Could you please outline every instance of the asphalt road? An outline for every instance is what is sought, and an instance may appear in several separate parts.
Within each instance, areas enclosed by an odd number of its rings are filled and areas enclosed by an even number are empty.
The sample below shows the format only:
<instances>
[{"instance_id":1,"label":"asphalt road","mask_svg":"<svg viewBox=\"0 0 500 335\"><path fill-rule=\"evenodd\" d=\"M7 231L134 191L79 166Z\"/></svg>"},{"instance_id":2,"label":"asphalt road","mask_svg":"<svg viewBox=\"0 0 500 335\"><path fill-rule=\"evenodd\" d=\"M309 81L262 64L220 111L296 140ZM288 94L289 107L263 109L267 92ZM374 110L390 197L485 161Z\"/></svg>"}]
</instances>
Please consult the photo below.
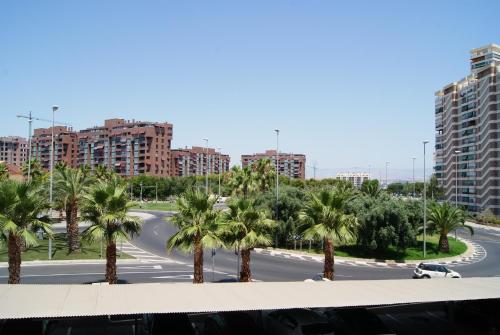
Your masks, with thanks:
<instances>
[{"instance_id":1,"label":"asphalt road","mask_svg":"<svg viewBox=\"0 0 500 335\"><path fill-rule=\"evenodd\" d=\"M130 261L118 263L118 275L120 280L131 283L146 282L190 282L192 278L192 255L187 255L174 251L168 254L165 247L167 238L175 232L176 228L168 223L168 214L157 212L152 212L156 217L145 221L141 235L133 240L133 244L144 250L169 259L164 261ZM52 284L63 283L84 283L101 281L104 276L105 265L101 262L74 264L32 265L27 263L22 266L22 283ZM252 276L255 280L266 281L301 281L309 278L322 271L322 264L317 262L293 259L252 253L251 264ZM478 228L472 239L483 246L487 253L487 257L478 263L454 266L455 270L461 273L464 277L487 276L500 276L500 232L488 230L484 228ZM337 264L335 268L337 280L396 279L406 279L412 276L413 268L397 268L342 265ZM212 272L212 258L209 249L204 254L205 281L228 281L235 280L237 271L237 258L234 251L218 249L214 259L214 272ZM6 282L8 274L7 267L0 267L0 282ZM467 236L465 232L459 235Z\"/></svg>"}]
</instances>

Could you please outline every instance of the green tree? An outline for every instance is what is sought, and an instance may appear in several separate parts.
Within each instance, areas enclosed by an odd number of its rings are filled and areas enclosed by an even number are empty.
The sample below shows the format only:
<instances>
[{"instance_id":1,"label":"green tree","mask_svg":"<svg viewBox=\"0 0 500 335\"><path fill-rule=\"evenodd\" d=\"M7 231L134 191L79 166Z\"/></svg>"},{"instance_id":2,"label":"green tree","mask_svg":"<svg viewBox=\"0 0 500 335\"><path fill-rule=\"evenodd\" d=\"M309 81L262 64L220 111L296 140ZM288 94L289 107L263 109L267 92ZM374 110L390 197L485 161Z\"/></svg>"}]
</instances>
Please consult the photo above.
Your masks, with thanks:
<instances>
[{"instance_id":1,"label":"green tree","mask_svg":"<svg viewBox=\"0 0 500 335\"><path fill-rule=\"evenodd\" d=\"M433 199L439 199L443 197L444 193L442 188L439 184L437 178L435 174L432 174L427 186L428 188L427 193L427 197L431 197Z\"/></svg>"},{"instance_id":2,"label":"green tree","mask_svg":"<svg viewBox=\"0 0 500 335\"><path fill-rule=\"evenodd\" d=\"M220 230L222 235L229 236L230 245L235 246L237 250L241 250L242 264L241 262L240 282L247 282L251 281L251 271L250 266L251 250L259 246L268 246L272 244L272 240L270 232L276 223L268 218L268 212L264 210L256 208L254 200L242 198L236 198L228 205L229 209L225 214L224 219L225 223L221 225Z\"/></svg>"},{"instance_id":3,"label":"green tree","mask_svg":"<svg viewBox=\"0 0 500 335\"><path fill-rule=\"evenodd\" d=\"M178 213L173 218L173 222L179 229L176 233L171 236L167 242L167 250L171 251L174 247L186 252L194 251L194 270L193 283L204 283L203 270L203 248L215 248L223 245L222 241L219 235L220 215L218 211L213 208L218 198L213 195L208 195L198 190L189 190L177 200L177 205Z\"/></svg>"},{"instance_id":4,"label":"green tree","mask_svg":"<svg viewBox=\"0 0 500 335\"><path fill-rule=\"evenodd\" d=\"M311 240L324 239L324 253L325 257L324 264L324 278L334 280L334 241L342 241L353 236L357 222L356 217L346 211L348 202L353 198L353 189L348 187L338 185L331 189L323 189L316 193L311 194L311 198L299 216L304 224L302 228L304 238Z\"/></svg>"},{"instance_id":5,"label":"green tree","mask_svg":"<svg viewBox=\"0 0 500 335\"><path fill-rule=\"evenodd\" d=\"M30 169L30 174L32 179L36 180L42 177L44 174L41 164L37 159L31 159L32 160L29 164L27 160L22 166L21 169L23 176L27 177L28 176L28 172ZM30 165L31 169L28 168L28 165Z\"/></svg>"},{"instance_id":6,"label":"green tree","mask_svg":"<svg viewBox=\"0 0 500 335\"><path fill-rule=\"evenodd\" d=\"M9 172L7 167L6 164L2 163L0 163L0 181L2 181L8 178L9 176Z\"/></svg>"},{"instance_id":7,"label":"green tree","mask_svg":"<svg viewBox=\"0 0 500 335\"><path fill-rule=\"evenodd\" d=\"M116 263L116 244L118 240L127 240L140 233L141 229L141 220L137 217L128 215L128 210L133 206L125 187L117 176L113 179L105 182L101 181L91 188L85 197L82 205L82 218L92 224L83 232L83 238L89 242L102 241L106 242L106 270L105 279L110 284L117 284Z\"/></svg>"},{"instance_id":8,"label":"green tree","mask_svg":"<svg viewBox=\"0 0 500 335\"><path fill-rule=\"evenodd\" d=\"M28 247L37 245L37 240L33 232L41 230L51 235L50 218L46 215L49 204L46 198L40 194L38 184L31 182L21 182L6 180L0 183L0 233L7 242L8 250L9 277L8 284L20 284L21 255L21 249L23 244Z\"/></svg>"},{"instance_id":9,"label":"green tree","mask_svg":"<svg viewBox=\"0 0 500 335\"><path fill-rule=\"evenodd\" d=\"M269 158L263 158L253 163L251 166L253 173L252 179L253 177L257 189L261 192L263 192L271 188L271 187L275 181L275 170L273 164Z\"/></svg>"},{"instance_id":10,"label":"green tree","mask_svg":"<svg viewBox=\"0 0 500 335\"><path fill-rule=\"evenodd\" d=\"M363 194L376 198L380 195L381 191L380 184L379 186L379 181L376 179L373 179L369 180L364 180L362 184L360 190Z\"/></svg>"},{"instance_id":11,"label":"green tree","mask_svg":"<svg viewBox=\"0 0 500 335\"><path fill-rule=\"evenodd\" d=\"M247 197L256 190L258 186L257 186L254 175L250 166L242 168L235 166L230 171L228 174L228 183L230 186L233 195L239 195L245 197Z\"/></svg>"},{"instance_id":12,"label":"green tree","mask_svg":"<svg viewBox=\"0 0 500 335\"><path fill-rule=\"evenodd\" d=\"M90 180L84 172L80 169L74 169L67 167L64 168L56 169L55 188L54 187L56 201L62 205L66 215L66 222L68 245L68 252L71 253L80 251L79 231L78 222L78 213L79 205L84 198L88 190L90 184Z\"/></svg>"},{"instance_id":13,"label":"green tree","mask_svg":"<svg viewBox=\"0 0 500 335\"><path fill-rule=\"evenodd\" d=\"M439 244L439 251L447 253L449 252L448 234L452 231L459 228L465 228L469 230L471 234L475 233L472 227L464 224L465 218L464 213L459 209L450 205L450 204L446 202L442 204L433 203L428 210L428 221L430 230L438 231L440 235Z\"/></svg>"},{"instance_id":14,"label":"green tree","mask_svg":"<svg viewBox=\"0 0 500 335\"><path fill-rule=\"evenodd\" d=\"M94 177L98 180L104 181L108 180L112 180L114 177L115 173L110 169L104 165L99 165L95 168L94 173Z\"/></svg>"}]
</instances>

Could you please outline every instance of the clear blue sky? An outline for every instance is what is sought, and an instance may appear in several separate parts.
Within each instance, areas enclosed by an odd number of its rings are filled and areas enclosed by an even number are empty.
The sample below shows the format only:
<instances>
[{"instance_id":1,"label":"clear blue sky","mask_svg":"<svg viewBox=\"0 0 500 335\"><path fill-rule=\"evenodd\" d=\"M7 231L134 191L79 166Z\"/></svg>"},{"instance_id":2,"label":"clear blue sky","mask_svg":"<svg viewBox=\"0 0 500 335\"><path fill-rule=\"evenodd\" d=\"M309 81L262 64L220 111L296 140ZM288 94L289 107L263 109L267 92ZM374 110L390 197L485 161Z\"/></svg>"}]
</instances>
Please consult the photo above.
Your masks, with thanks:
<instances>
[{"instance_id":1,"label":"clear blue sky","mask_svg":"<svg viewBox=\"0 0 500 335\"><path fill-rule=\"evenodd\" d=\"M204 136L209 138L211 146L222 147L237 164L241 153L260 152L275 146L274 128L281 128L281 150L289 152L306 153L310 166L315 161L320 169L363 167L382 168L387 160L392 168L411 168L411 156L418 156L417 165L422 165L422 139L434 140L434 92L444 85L467 75L469 50L490 43L500 43L499 1L201 1L5 1L0 2L0 135L27 135L27 124L15 118L15 114L31 111L38 117L50 118L53 103L62 106L57 118L73 124L76 129L101 124L105 118L119 117L155 121L167 121L174 124L174 147L202 145ZM432 162L431 149L426 162Z\"/></svg>"}]
</instances>

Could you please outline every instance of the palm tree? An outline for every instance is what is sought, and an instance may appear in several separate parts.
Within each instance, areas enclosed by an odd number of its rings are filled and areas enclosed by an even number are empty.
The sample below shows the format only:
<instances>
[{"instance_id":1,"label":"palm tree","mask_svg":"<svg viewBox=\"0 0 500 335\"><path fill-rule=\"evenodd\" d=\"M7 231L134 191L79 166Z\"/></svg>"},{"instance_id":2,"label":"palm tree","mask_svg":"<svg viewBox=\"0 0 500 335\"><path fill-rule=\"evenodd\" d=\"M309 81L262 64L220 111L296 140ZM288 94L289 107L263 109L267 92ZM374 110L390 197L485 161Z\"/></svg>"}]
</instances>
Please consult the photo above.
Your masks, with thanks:
<instances>
[{"instance_id":1,"label":"palm tree","mask_svg":"<svg viewBox=\"0 0 500 335\"><path fill-rule=\"evenodd\" d=\"M0 181L0 233L5 241L7 239L8 247L9 279L8 284L16 284L20 283L21 256L21 250L23 242L28 247L37 245L37 240L33 233L41 229L48 234L52 233L50 225L50 217L46 215L49 204L46 197L42 196L39 190L39 186L32 182L19 182L10 180Z\"/></svg>"},{"instance_id":2,"label":"palm tree","mask_svg":"<svg viewBox=\"0 0 500 335\"><path fill-rule=\"evenodd\" d=\"M305 239L311 240L324 239L324 253L325 257L324 264L324 278L334 280L334 241L343 241L354 235L354 231L357 224L355 216L346 213L346 206L353 196L353 189L339 185L331 189L325 189L321 190L316 194L311 194L311 198L299 216L304 225L301 228Z\"/></svg>"},{"instance_id":3,"label":"palm tree","mask_svg":"<svg viewBox=\"0 0 500 335\"><path fill-rule=\"evenodd\" d=\"M2 163L0 163L0 181L1 181L8 178L9 174L8 168L7 168L6 164Z\"/></svg>"},{"instance_id":4,"label":"palm tree","mask_svg":"<svg viewBox=\"0 0 500 335\"><path fill-rule=\"evenodd\" d=\"M94 173L94 175L96 179L101 180L109 180L113 178L114 174L114 172L110 169L109 169L104 165L99 165L95 168Z\"/></svg>"},{"instance_id":5,"label":"palm tree","mask_svg":"<svg viewBox=\"0 0 500 335\"><path fill-rule=\"evenodd\" d=\"M464 224L465 218L464 213L459 209L446 202L440 205L436 203L430 206L428 212L429 229L439 231L440 236L439 241L439 251L442 252L448 253L449 251L448 233L462 227L467 228L473 235L474 231L472 227Z\"/></svg>"},{"instance_id":6,"label":"palm tree","mask_svg":"<svg viewBox=\"0 0 500 335\"><path fill-rule=\"evenodd\" d=\"M126 188L117 176L113 180L106 182L98 182L95 186L90 189L83 202L82 210L82 218L92 224L83 232L84 239L90 242L101 241L105 240L106 246L106 272L105 279L110 284L117 284L116 263L116 243L118 240L129 239L141 232L141 223L138 217L128 215L127 212L133 205L129 198Z\"/></svg>"},{"instance_id":7,"label":"palm tree","mask_svg":"<svg viewBox=\"0 0 500 335\"><path fill-rule=\"evenodd\" d=\"M215 248L223 245L218 233L219 220L220 214L213 208L218 198L213 195L208 195L198 190L189 190L181 197L177 201L178 214L173 217L174 224L180 229L167 240L167 250L171 251L174 248L179 248L181 251L188 252L194 251L193 256L194 270L193 283L204 283L203 270L203 248Z\"/></svg>"},{"instance_id":8,"label":"palm tree","mask_svg":"<svg viewBox=\"0 0 500 335\"><path fill-rule=\"evenodd\" d=\"M224 214L225 223L221 225L220 232L221 236L225 236L231 245L236 247L241 253L242 261L241 265L240 278L240 282L247 282L251 281L250 257L252 249L259 246L268 246L272 244L272 238L269 232L275 225L275 221L269 219L266 211L256 208L253 200L242 198L233 200L228 206L230 210Z\"/></svg>"},{"instance_id":9,"label":"palm tree","mask_svg":"<svg viewBox=\"0 0 500 335\"><path fill-rule=\"evenodd\" d=\"M229 178L229 185L234 195L241 195L245 198L255 191L257 185L256 184L255 177L250 166L245 166L247 167L241 168L234 166L228 174Z\"/></svg>"},{"instance_id":10,"label":"palm tree","mask_svg":"<svg viewBox=\"0 0 500 335\"><path fill-rule=\"evenodd\" d=\"M376 198L380 195L381 191L379 184L379 182L376 178L371 180L365 180L362 184L360 189L363 194Z\"/></svg>"},{"instance_id":11,"label":"palm tree","mask_svg":"<svg viewBox=\"0 0 500 335\"><path fill-rule=\"evenodd\" d=\"M36 159L31 159L30 163L26 162L26 163L22 165L21 169L23 176L27 177L28 175L28 170L30 171L30 175L32 179L37 179L41 177L44 173L40 162ZM31 169L28 168L28 163L31 167Z\"/></svg>"},{"instance_id":12,"label":"palm tree","mask_svg":"<svg viewBox=\"0 0 500 335\"><path fill-rule=\"evenodd\" d=\"M268 158L263 158L252 164L252 171L254 172L253 179L255 180L256 186L259 190L259 191L263 192L269 189L273 183L275 176L275 170L270 159Z\"/></svg>"},{"instance_id":13,"label":"palm tree","mask_svg":"<svg viewBox=\"0 0 500 335\"><path fill-rule=\"evenodd\" d=\"M79 204L83 199L88 189L90 180L82 170L65 167L56 170L55 190L56 200L63 205L66 215L68 247L68 253L71 253L80 251L78 217L78 210Z\"/></svg>"}]
</instances>

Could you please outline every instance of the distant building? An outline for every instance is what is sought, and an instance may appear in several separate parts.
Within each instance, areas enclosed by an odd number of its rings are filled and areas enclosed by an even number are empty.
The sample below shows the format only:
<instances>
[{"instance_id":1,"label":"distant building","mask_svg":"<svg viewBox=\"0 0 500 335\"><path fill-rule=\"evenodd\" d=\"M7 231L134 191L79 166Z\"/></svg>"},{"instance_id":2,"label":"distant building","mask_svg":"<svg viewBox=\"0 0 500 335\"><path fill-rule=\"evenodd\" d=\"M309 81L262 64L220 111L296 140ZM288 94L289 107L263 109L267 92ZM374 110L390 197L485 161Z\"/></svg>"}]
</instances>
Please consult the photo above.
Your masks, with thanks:
<instances>
[{"instance_id":1,"label":"distant building","mask_svg":"<svg viewBox=\"0 0 500 335\"><path fill-rule=\"evenodd\" d=\"M173 149L171 152L171 176L177 176L181 177L186 176L193 176L204 175L208 170L208 174L215 174L227 172L229 170L230 162L230 156L221 153L212 148L196 147L191 148L179 149Z\"/></svg>"},{"instance_id":2,"label":"distant building","mask_svg":"<svg viewBox=\"0 0 500 335\"><path fill-rule=\"evenodd\" d=\"M3 162L7 164L18 166L22 166L27 159L28 155L28 141L24 138L16 136L9 136L5 137L0 137L0 162Z\"/></svg>"},{"instance_id":3,"label":"distant building","mask_svg":"<svg viewBox=\"0 0 500 335\"><path fill-rule=\"evenodd\" d=\"M472 212L481 212L487 209L491 210L496 216L500 215L500 175L498 171L499 161L499 140L500 136L498 122L500 115L500 46L492 44L471 51L470 62L471 73L465 78L445 86L435 94L435 131L436 149L434 170L439 184L443 187L446 201L457 203Z\"/></svg>"},{"instance_id":4,"label":"distant building","mask_svg":"<svg viewBox=\"0 0 500 335\"><path fill-rule=\"evenodd\" d=\"M367 180L370 180L370 174L368 173L337 173L336 178L342 180L346 180L350 182L357 188L361 187L362 183Z\"/></svg>"},{"instance_id":5,"label":"distant building","mask_svg":"<svg viewBox=\"0 0 500 335\"><path fill-rule=\"evenodd\" d=\"M62 126L56 126L54 129L54 165L58 162L63 162L72 167L77 167L77 134L70 127ZM32 157L38 160L43 168L47 170L50 169L50 152L52 137L52 128L39 128L34 130L34 134L32 138Z\"/></svg>"},{"instance_id":6,"label":"distant building","mask_svg":"<svg viewBox=\"0 0 500 335\"><path fill-rule=\"evenodd\" d=\"M305 175L306 157L304 154L284 153L280 153L278 157L278 170L280 175L285 176L290 178L301 179L305 179ZM265 153L258 153L250 155L241 155L242 166L245 167L263 158L269 158L274 166L276 166L276 150L266 150Z\"/></svg>"},{"instance_id":7,"label":"distant building","mask_svg":"<svg viewBox=\"0 0 500 335\"><path fill-rule=\"evenodd\" d=\"M127 121L123 119L106 119L104 125L81 130L78 134L78 152L77 161L79 166L88 165L93 171L98 165L103 165L111 169L118 174L125 177L130 177L145 174L153 176L168 176L170 172L170 152L173 129L173 124L136 121Z\"/></svg>"}]
</instances>

